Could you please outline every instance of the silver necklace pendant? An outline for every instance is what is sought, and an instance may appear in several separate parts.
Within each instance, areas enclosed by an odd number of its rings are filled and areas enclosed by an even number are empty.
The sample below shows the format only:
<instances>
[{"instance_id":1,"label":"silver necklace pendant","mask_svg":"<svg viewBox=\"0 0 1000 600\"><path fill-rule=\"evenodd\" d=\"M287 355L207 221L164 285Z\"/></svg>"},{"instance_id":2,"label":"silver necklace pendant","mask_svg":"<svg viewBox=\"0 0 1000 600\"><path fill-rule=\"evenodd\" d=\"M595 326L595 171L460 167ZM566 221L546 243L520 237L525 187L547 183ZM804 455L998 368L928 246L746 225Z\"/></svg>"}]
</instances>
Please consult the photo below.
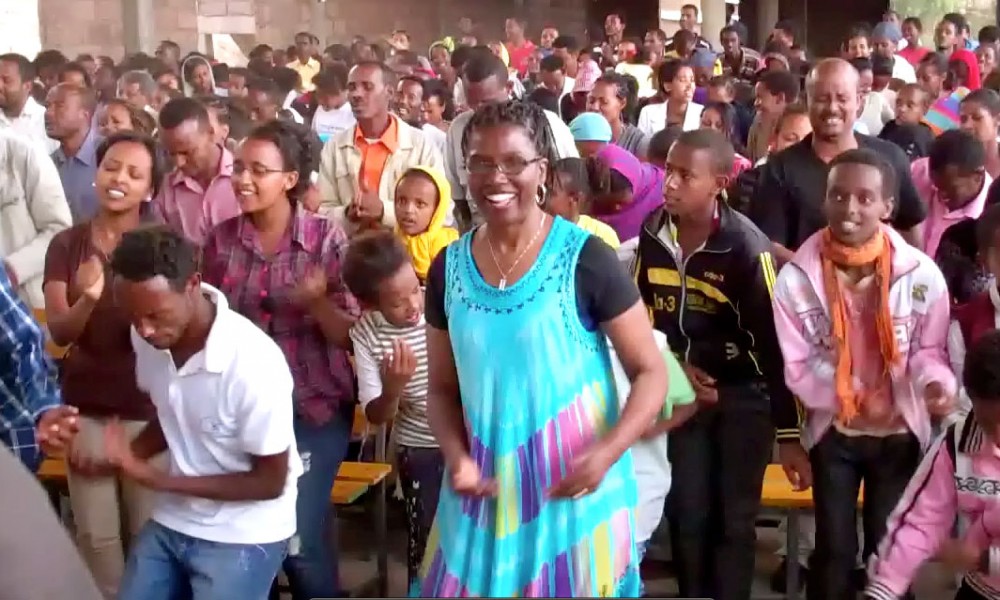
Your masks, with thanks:
<instances>
[{"instance_id":1,"label":"silver necklace pendant","mask_svg":"<svg viewBox=\"0 0 1000 600\"><path fill-rule=\"evenodd\" d=\"M506 288L506 279L502 277L499 282L498 289L500 291L504 291Z\"/></svg>"}]
</instances>

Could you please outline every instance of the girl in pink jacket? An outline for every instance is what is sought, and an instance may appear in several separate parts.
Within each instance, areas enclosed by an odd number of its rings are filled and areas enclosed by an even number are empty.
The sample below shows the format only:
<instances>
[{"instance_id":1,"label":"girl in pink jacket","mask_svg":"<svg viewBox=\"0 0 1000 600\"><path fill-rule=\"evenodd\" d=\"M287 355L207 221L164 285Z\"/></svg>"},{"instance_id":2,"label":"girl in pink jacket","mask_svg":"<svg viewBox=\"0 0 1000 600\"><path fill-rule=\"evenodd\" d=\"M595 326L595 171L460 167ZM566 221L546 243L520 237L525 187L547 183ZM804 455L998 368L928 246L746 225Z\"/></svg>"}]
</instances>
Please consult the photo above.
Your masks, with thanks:
<instances>
[{"instance_id":1,"label":"girl in pink jacket","mask_svg":"<svg viewBox=\"0 0 1000 600\"><path fill-rule=\"evenodd\" d=\"M966 355L963 376L965 388L972 401L973 412L950 427L932 445L903 494L888 523L887 533L870 565L866 597L881 600L895 599L903 595L913 581L920 566L929 559L937 557L964 577L955 600L1000 599L1000 447L1000 331L994 330L980 336ZM967 523L963 534L956 538L951 537L957 516L962 516Z\"/></svg>"},{"instance_id":2,"label":"girl in pink jacket","mask_svg":"<svg viewBox=\"0 0 1000 600\"><path fill-rule=\"evenodd\" d=\"M774 293L775 326L784 359L786 385L800 399L806 418L801 442L779 443L779 456L793 484L802 489L814 485L816 543L807 586L809 599L846 600L855 598L850 576L856 559L856 502L862 481L865 489L863 524L865 558L873 553L885 530L885 523L915 470L931 436L930 411L942 415L950 412L956 384L944 348L949 325L949 301L944 277L933 261L883 224L893 213L894 169L878 154L866 149L846 151L831 161L823 209L829 225L808 239L778 275Z\"/></svg>"}]
</instances>

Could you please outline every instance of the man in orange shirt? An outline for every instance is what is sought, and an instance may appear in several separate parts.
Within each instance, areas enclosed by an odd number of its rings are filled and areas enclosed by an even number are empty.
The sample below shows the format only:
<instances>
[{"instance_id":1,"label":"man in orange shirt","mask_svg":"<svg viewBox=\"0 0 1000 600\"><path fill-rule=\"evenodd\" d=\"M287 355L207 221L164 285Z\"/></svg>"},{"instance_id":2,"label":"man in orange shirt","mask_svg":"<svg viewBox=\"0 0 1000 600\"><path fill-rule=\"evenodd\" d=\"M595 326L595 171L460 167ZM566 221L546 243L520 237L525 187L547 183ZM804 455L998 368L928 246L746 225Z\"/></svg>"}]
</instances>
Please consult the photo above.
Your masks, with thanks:
<instances>
[{"instance_id":1,"label":"man in orange shirt","mask_svg":"<svg viewBox=\"0 0 1000 600\"><path fill-rule=\"evenodd\" d=\"M323 149L319 173L319 189L321 200L321 210L333 218L346 219L349 223L348 231L355 231L374 224L395 225L393 197L395 185L400 176L411 167L420 166L443 169L443 159L435 144L426 138L422 131L411 126L389 111L390 101L394 93L395 81L393 73L380 62L361 62L354 66L348 77L348 99L357 122L356 126L337 134L329 140Z\"/></svg>"}]
</instances>

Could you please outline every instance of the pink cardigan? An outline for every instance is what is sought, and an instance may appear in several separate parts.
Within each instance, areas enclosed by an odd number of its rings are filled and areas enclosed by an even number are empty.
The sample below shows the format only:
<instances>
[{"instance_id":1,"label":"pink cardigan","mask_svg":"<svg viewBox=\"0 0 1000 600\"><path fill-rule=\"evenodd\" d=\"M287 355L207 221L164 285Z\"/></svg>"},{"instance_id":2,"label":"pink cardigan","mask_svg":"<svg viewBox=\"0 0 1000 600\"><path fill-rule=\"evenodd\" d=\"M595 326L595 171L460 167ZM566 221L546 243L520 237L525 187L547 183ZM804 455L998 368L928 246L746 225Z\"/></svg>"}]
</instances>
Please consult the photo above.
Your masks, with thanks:
<instances>
[{"instance_id":1,"label":"pink cardigan","mask_svg":"<svg viewBox=\"0 0 1000 600\"><path fill-rule=\"evenodd\" d=\"M955 394L956 382L948 361L946 343L950 321L948 293L943 275L933 261L923 253L909 245L894 231L885 226L892 248L892 279L889 296L901 360L890 369L894 403L909 428L925 448L931 439L931 426L928 412L923 401L922 390L931 382L940 382L948 393ZM775 283L773 308L778 340L784 357L786 383L802 404L806 413L806 423L802 438L803 444L807 449L818 442L833 422L839 407L834 388L835 358L831 340L829 309L826 299L819 252L822 232L817 232L802 245L791 261L782 268Z\"/></svg>"}]
</instances>

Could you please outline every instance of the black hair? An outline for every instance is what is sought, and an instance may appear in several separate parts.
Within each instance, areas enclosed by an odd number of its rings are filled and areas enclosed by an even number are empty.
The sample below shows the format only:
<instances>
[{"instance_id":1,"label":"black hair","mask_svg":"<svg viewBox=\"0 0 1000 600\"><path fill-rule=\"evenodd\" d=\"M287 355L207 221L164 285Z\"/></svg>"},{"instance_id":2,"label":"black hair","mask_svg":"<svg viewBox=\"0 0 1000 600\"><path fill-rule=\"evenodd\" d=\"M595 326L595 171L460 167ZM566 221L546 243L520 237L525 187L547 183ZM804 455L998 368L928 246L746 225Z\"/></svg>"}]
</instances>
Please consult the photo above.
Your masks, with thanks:
<instances>
[{"instance_id":1,"label":"black hair","mask_svg":"<svg viewBox=\"0 0 1000 600\"><path fill-rule=\"evenodd\" d=\"M359 61L352 67L351 71L362 68L373 68L380 72L385 87L390 89L394 88L396 81L396 75L384 62L376 60L375 61L367 60L363 61Z\"/></svg>"},{"instance_id":2,"label":"black hair","mask_svg":"<svg viewBox=\"0 0 1000 600\"><path fill-rule=\"evenodd\" d=\"M271 78L277 85L282 92L286 95L300 86L301 82L301 77L297 71L288 67L281 66L274 68L271 74Z\"/></svg>"},{"instance_id":3,"label":"black hair","mask_svg":"<svg viewBox=\"0 0 1000 600\"><path fill-rule=\"evenodd\" d=\"M451 51L450 62L450 66L460 74L471 55L474 47L466 45L458 45L452 53Z\"/></svg>"},{"instance_id":4,"label":"black hair","mask_svg":"<svg viewBox=\"0 0 1000 600\"><path fill-rule=\"evenodd\" d=\"M695 150L707 150L712 158L712 167L714 175L731 175L735 158L735 151L730 141L723 133L708 129L700 129L683 132L675 142Z\"/></svg>"},{"instance_id":5,"label":"black hair","mask_svg":"<svg viewBox=\"0 0 1000 600\"><path fill-rule=\"evenodd\" d=\"M133 106L123 99L117 98L113 98L104 103L104 110L113 105L119 106L125 109L129 115L131 125L134 131L148 136L152 136L156 129L156 121L149 113L142 109Z\"/></svg>"},{"instance_id":6,"label":"black hair","mask_svg":"<svg viewBox=\"0 0 1000 600\"><path fill-rule=\"evenodd\" d=\"M991 330L984 333L972 343L965 357L962 380L968 395L972 400L994 403L1000 400L1000 330Z\"/></svg>"},{"instance_id":7,"label":"black hair","mask_svg":"<svg viewBox=\"0 0 1000 600\"><path fill-rule=\"evenodd\" d=\"M942 133L933 140L928 152L928 165L931 172L938 172L949 166L954 166L963 174L968 174L984 168L986 161L985 151L982 144L978 142L972 133L959 129L952 129Z\"/></svg>"},{"instance_id":8,"label":"black hair","mask_svg":"<svg viewBox=\"0 0 1000 600\"><path fill-rule=\"evenodd\" d=\"M199 252L196 246L179 233L166 226L154 226L137 229L124 233L117 247L112 254L110 264L112 271L121 278L131 282L143 282L158 277L164 277L175 292L181 292L191 277L199 271Z\"/></svg>"},{"instance_id":9,"label":"black hair","mask_svg":"<svg viewBox=\"0 0 1000 600\"><path fill-rule=\"evenodd\" d=\"M689 65L685 62L678 59L669 59L662 62L657 68L656 75L656 80L660 90L668 83L673 82L682 68Z\"/></svg>"},{"instance_id":10,"label":"black hair","mask_svg":"<svg viewBox=\"0 0 1000 600\"><path fill-rule=\"evenodd\" d=\"M559 159L553 166L553 186L569 193L581 194L588 198L592 193L587 168L587 164L585 160L575 157Z\"/></svg>"},{"instance_id":11,"label":"black hair","mask_svg":"<svg viewBox=\"0 0 1000 600\"><path fill-rule=\"evenodd\" d=\"M353 61L350 48L343 44L333 44L324 49L324 54L330 58L333 62L340 62L347 66L351 65Z\"/></svg>"},{"instance_id":12,"label":"black hair","mask_svg":"<svg viewBox=\"0 0 1000 600\"><path fill-rule=\"evenodd\" d=\"M992 89L986 88L981 88L971 92L962 100L961 104L974 103L979 105L986 109L993 117L1000 116L1000 94Z\"/></svg>"},{"instance_id":13,"label":"black hair","mask_svg":"<svg viewBox=\"0 0 1000 600\"><path fill-rule=\"evenodd\" d=\"M787 104L775 125L775 132L779 131L787 119L798 116L803 116L808 118L809 114L808 107L806 104L798 103Z\"/></svg>"},{"instance_id":14,"label":"black hair","mask_svg":"<svg viewBox=\"0 0 1000 600\"><path fill-rule=\"evenodd\" d=\"M560 96L555 92L542 86L538 86L527 96L526 100L539 106L544 109L554 113L558 113Z\"/></svg>"},{"instance_id":15,"label":"black hair","mask_svg":"<svg viewBox=\"0 0 1000 600\"><path fill-rule=\"evenodd\" d=\"M735 107L732 104L723 102L707 102L703 110L713 110L719 113L722 123L723 133L732 145L735 152L740 153L743 149L742 144L739 140L740 136L738 128L738 119Z\"/></svg>"},{"instance_id":16,"label":"black hair","mask_svg":"<svg viewBox=\"0 0 1000 600\"><path fill-rule=\"evenodd\" d=\"M541 59L539 67L542 71L549 72L563 71L565 68L565 62L561 57L553 54L551 54Z\"/></svg>"},{"instance_id":17,"label":"black hair","mask_svg":"<svg viewBox=\"0 0 1000 600\"><path fill-rule=\"evenodd\" d=\"M852 58L848 61L855 70L859 73L866 71L872 71L873 67L872 62L869 58L865 57L856 57Z\"/></svg>"},{"instance_id":18,"label":"black hair","mask_svg":"<svg viewBox=\"0 0 1000 600\"><path fill-rule=\"evenodd\" d=\"M271 79L257 77L253 77L247 81L246 88L250 93L254 93L258 92L262 93L272 102L281 107L283 99L287 92L283 92L277 83Z\"/></svg>"},{"instance_id":19,"label":"black hair","mask_svg":"<svg viewBox=\"0 0 1000 600\"><path fill-rule=\"evenodd\" d=\"M347 250L342 267L342 275L344 282L351 294L367 305L374 306L378 304L378 287L386 280L392 277L406 265L411 263L411 259L405 247L397 236L388 230L366 232L353 238Z\"/></svg>"},{"instance_id":20,"label":"black hair","mask_svg":"<svg viewBox=\"0 0 1000 600\"><path fill-rule=\"evenodd\" d=\"M533 143L539 157L547 159L549 164L554 164L558 159L554 138L546 114L542 108L532 103L513 100L507 102L483 104L475 110L464 131L462 141L462 149L463 155L469 156L469 145L474 133L479 130L501 126L514 126L522 128L527 136ZM551 170L547 175L551 179Z\"/></svg>"},{"instance_id":21,"label":"black hair","mask_svg":"<svg viewBox=\"0 0 1000 600\"><path fill-rule=\"evenodd\" d=\"M90 62L96 62L96 61L93 55L88 53L79 53L75 59L75 62L79 63Z\"/></svg>"},{"instance_id":22,"label":"black hair","mask_svg":"<svg viewBox=\"0 0 1000 600\"><path fill-rule=\"evenodd\" d=\"M671 146L677 141L684 129L678 125L670 125L651 136L648 143L647 154L649 161L661 167L665 162Z\"/></svg>"},{"instance_id":23,"label":"black hair","mask_svg":"<svg viewBox=\"0 0 1000 600\"><path fill-rule=\"evenodd\" d=\"M254 128L255 124L247 110L244 103L230 101L228 112L229 139L239 141L246 139Z\"/></svg>"},{"instance_id":24,"label":"black hair","mask_svg":"<svg viewBox=\"0 0 1000 600\"><path fill-rule=\"evenodd\" d=\"M578 41L574 36L568 35L560 35L553 41L552 46L555 49L564 49L571 53L576 52L580 49L580 45Z\"/></svg>"},{"instance_id":25,"label":"black hair","mask_svg":"<svg viewBox=\"0 0 1000 600\"><path fill-rule=\"evenodd\" d=\"M103 140L99 145L96 151L97 164L100 165L108 151L114 146L120 143L132 143L144 146L151 159L151 171L149 196L156 197L165 175L164 166L160 158L159 148L156 141L149 135L134 131L122 131L113 134Z\"/></svg>"},{"instance_id":26,"label":"black hair","mask_svg":"<svg viewBox=\"0 0 1000 600\"><path fill-rule=\"evenodd\" d=\"M844 42L845 48L850 39L860 38L864 38L868 41L870 41L872 31L868 24L864 23L856 23L849 27L847 33L844 38Z\"/></svg>"},{"instance_id":27,"label":"black hair","mask_svg":"<svg viewBox=\"0 0 1000 600\"><path fill-rule=\"evenodd\" d=\"M45 69L52 68L60 68L70 60L61 52L57 50L43 50L37 54L33 62L37 73Z\"/></svg>"},{"instance_id":28,"label":"black hair","mask_svg":"<svg viewBox=\"0 0 1000 600\"><path fill-rule=\"evenodd\" d=\"M1000 204L987 205L987 207L976 221L976 242L979 253L984 256L987 251L992 248L1000 247L1000 208Z\"/></svg>"},{"instance_id":29,"label":"black hair","mask_svg":"<svg viewBox=\"0 0 1000 600\"><path fill-rule=\"evenodd\" d=\"M424 99L426 100L432 97L436 97L441 105L444 107L442 118L446 121L450 121L454 119L455 113L455 109L453 97L451 89L442 81L438 79L431 79L424 82Z\"/></svg>"},{"instance_id":30,"label":"black hair","mask_svg":"<svg viewBox=\"0 0 1000 600\"><path fill-rule=\"evenodd\" d=\"M736 79L734 76L727 74L713 76L709 81L709 87L714 88L724 88L731 94L735 94Z\"/></svg>"},{"instance_id":31,"label":"black hair","mask_svg":"<svg viewBox=\"0 0 1000 600\"><path fill-rule=\"evenodd\" d=\"M786 103L793 103L797 101L801 91L801 85L799 77L789 71L779 70L777 71L767 71L762 74L758 80L770 94L783 97Z\"/></svg>"},{"instance_id":32,"label":"black hair","mask_svg":"<svg viewBox=\"0 0 1000 600\"><path fill-rule=\"evenodd\" d=\"M690 44L696 44L698 37L696 33L692 31L684 29L679 29L672 35L672 40L675 46L679 46L685 43Z\"/></svg>"},{"instance_id":33,"label":"black hair","mask_svg":"<svg viewBox=\"0 0 1000 600\"><path fill-rule=\"evenodd\" d=\"M692 10L697 18L699 14L699 9L696 5L688 3L681 6L681 11L688 10Z\"/></svg>"},{"instance_id":34,"label":"black hair","mask_svg":"<svg viewBox=\"0 0 1000 600\"><path fill-rule=\"evenodd\" d=\"M26 57L17 53L7 53L0 55L0 62L7 62L16 64L22 83L33 81L36 77L36 72L34 64Z\"/></svg>"},{"instance_id":35,"label":"black hair","mask_svg":"<svg viewBox=\"0 0 1000 600\"><path fill-rule=\"evenodd\" d=\"M920 17L910 16L902 19L902 25L908 24L913 26L919 34L923 32L923 25Z\"/></svg>"},{"instance_id":36,"label":"black hair","mask_svg":"<svg viewBox=\"0 0 1000 600\"><path fill-rule=\"evenodd\" d=\"M214 79L217 83L223 81L228 81L230 70L229 66L225 63L217 63L211 66L211 71Z\"/></svg>"},{"instance_id":37,"label":"black hair","mask_svg":"<svg viewBox=\"0 0 1000 600\"><path fill-rule=\"evenodd\" d=\"M632 121L632 114L637 106L638 101L637 97L638 87L638 83L633 87L627 79L629 76L613 72L609 72L602 75L595 80L595 84L602 83L615 87L615 96L624 103L622 111L622 121L627 123Z\"/></svg>"},{"instance_id":38,"label":"black hair","mask_svg":"<svg viewBox=\"0 0 1000 600\"><path fill-rule=\"evenodd\" d=\"M475 49L470 56L463 69L463 77L471 84L481 83L494 76L500 85L506 85L508 78L508 71L502 60L487 50Z\"/></svg>"},{"instance_id":39,"label":"black hair","mask_svg":"<svg viewBox=\"0 0 1000 600\"><path fill-rule=\"evenodd\" d=\"M792 38L793 43L798 41L798 25L793 19L783 19L776 22L773 29L785 32Z\"/></svg>"},{"instance_id":40,"label":"black hair","mask_svg":"<svg viewBox=\"0 0 1000 600\"><path fill-rule=\"evenodd\" d=\"M92 87L92 79L89 72L83 67L83 65L77 62L69 62L62 66L60 73L60 80L63 74L71 72L80 74L83 79L85 87L89 88Z\"/></svg>"},{"instance_id":41,"label":"black hair","mask_svg":"<svg viewBox=\"0 0 1000 600\"><path fill-rule=\"evenodd\" d=\"M247 68L250 73L263 77L269 77L274 67L272 63L266 59L261 57L254 57L249 60Z\"/></svg>"},{"instance_id":42,"label":"black hair","mask_svg":"<svg viewBox=\"0 0 1000 600\"><path fill-rule=\"evenodd\" d=\"M947 58L943 53L937 52L929 52L919 61L918 66L932 66L942 75L946 74L949 67Z\"/></svg>"},{"instance_id":43,"label":"black hair","mask_svg":"<svg viewBox=\"0 0 1000 600\"><path fill-rule=\"evenodd\" d=\"M312 82L317 90L324 93L339 94L346 91L349 72L347 65L334 64L322 70L314 76Z\"/></svg>"},{"instance_id":44,"label":"black hair","mask_svg":"<svg viewBox=\"0 0 1000 600\"><path fill-rule=\"evenodd\" d=\"M96 113L98 105L97 93L92 88L84 87L83 88L64 83L60 83L57 87L61 87L78 96L82 107L92 116Z\"/></svg>"},{"instance_id":45,"label":"black hair","mask_svg":"<svg viewBox=\"0 0 1000 600\"><path fill-rule=\"evenodd\" d=\"M656 28L658 29L651 29L647 31L647 35L651 33L659 42L666 44L668 38L667 34L662 29Z\"/></svg>"},{"instance_id":46,"label":"black hair","mask_svg":"<svg viewBox=\"0 0 1000 600\"><path fill-rule=\"evenodd\" d=\"M745 40L747 36L745 27L739 26L739 22L735 23L731 23L723 27L720 31L720 37L728 33L732 33L736 34L739 39L741 43Z\"/></svg>"},{"instance_id":47,"label":"black hair","mask_svg":"<svg viewBox=\"0 0 1000 600\"><path fill-rule=\"evenodd\" d=\"M278 150L282 158L282 166L285 171L298 173L298 180L295 186L287 192L287 196L294 205L308 189L311 184L311 177L318 168L317 149L318 138L304 125L280 120L273 120L259 125L249 133L248 138L273 144Z\"/></svg>"},{"instance_id":48,"label":"black hair","mask_svg":"<svg viewBox=\"0 0 1000 600\"><path fill-rule=\"evenodd\" d=\"M872 72L874 77L891 77L893 72L894 63L894 59L895 58L878 54L873 54L870 58Z\"/></svg>"},{"instance_id":49,"label":"black hair","mask_svg":"<svg viewBox=\"0 0 1000 600\"><path fill-rule=\"evenodd\" d=\"M207 110L203 103L193 98L182 97L170 100L164 105L159 114L159 124L161 129L168 130L175 129L185 122L190 121L196 121L201 129L208 129L210 124Z\"/></svg>"},{"instance_id":50,"label":"black hair","mask_svg":"<svg viewBox=\"0 0 1000 600\"><path fill-rule=\"evenodd\" d=\"M988 25L983 27L979 30L977 38L980 45L994 44L1000 41L1000 28L996 25Z\"/></svg>"},{"instance_id":51,"label":"black hair","mask_svg":"<svg viewBox=\"0 0 1000 600\"><path fill-rule=\"evenodd\" d=\"M616 196L625 193L634 193L632 183L625 175L597 156L593 156L585 160L585 164L587 172L588 185L593 195L597 196L612 195Z\"/></svg>"},{"instance_id":52,"label":"black hair","mask_svg":"<svg viewBox=\"0 0 1000 600\"><path fill-rule=\"evenodd\" d=\"M947 22L953 24L958 34L968 29L968 22L964 15L954 12L947 13L941 18L942 22Z\"/></svg>"},{"instance_id":53,"label":"black hair","mask_svg":"<svg viewBox=\"0 0 1000 600\"><path fill-rule=\"evenodd\" d=\"M843 152L834 158L829 164L829 169L842 165L861 165L874 168L880 173L882 180L882 192L885 199L895 197L897 189L897 176L891 162L876 151L865 148L858 148Z\"/></svg>"},{"instance_id":54,"label":"black hair","mask_svg":"<svg viewBox=\"0 0 1000 600\"><path fill-rule=\"evenodd\" d=\"M421 101L425 100L425 81L421 78L415 75L403 75L398 78L397 84L405 82L409 82L415 84L421 91Z\"/></svg>"}]
</instances>

